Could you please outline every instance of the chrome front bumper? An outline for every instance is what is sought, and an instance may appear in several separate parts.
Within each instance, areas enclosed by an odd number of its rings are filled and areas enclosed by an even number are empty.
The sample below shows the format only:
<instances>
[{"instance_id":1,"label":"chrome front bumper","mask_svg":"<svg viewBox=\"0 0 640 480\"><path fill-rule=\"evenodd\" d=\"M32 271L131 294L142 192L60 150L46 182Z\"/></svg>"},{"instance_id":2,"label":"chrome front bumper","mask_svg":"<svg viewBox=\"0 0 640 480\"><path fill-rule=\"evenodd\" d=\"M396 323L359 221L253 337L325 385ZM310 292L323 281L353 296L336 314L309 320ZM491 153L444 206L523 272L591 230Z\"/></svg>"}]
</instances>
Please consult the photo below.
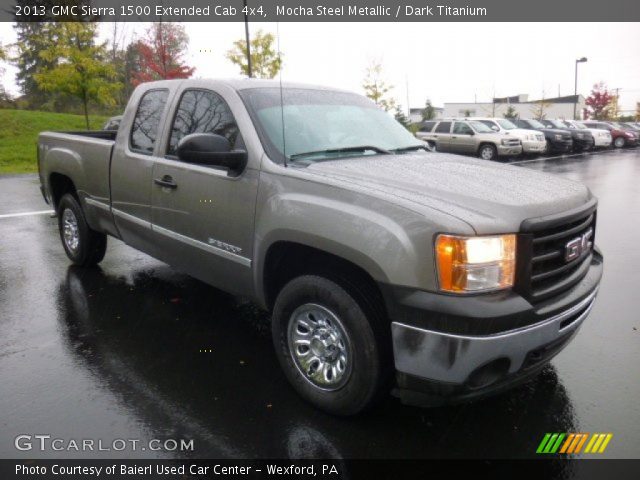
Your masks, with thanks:
<instances>
[{"instance_id":1,"label":"chrome front bumper","mask_svg":"<svg viewBox=\"0 0 640 480\"><path fill-rule=\"evenodd\" d=\"M528 354L561 338L567 338L577 331L593 307L597 291L595 289L591 294L570 308L545 320L532 325L496 334L483 336L466 336L427 330L392 321L392 336L396 371L432 381L454 384L464 384L477 369L496 360L505 359L509 362L507 374L518 372L523 366Z\"/></svg>"}]
</instances>

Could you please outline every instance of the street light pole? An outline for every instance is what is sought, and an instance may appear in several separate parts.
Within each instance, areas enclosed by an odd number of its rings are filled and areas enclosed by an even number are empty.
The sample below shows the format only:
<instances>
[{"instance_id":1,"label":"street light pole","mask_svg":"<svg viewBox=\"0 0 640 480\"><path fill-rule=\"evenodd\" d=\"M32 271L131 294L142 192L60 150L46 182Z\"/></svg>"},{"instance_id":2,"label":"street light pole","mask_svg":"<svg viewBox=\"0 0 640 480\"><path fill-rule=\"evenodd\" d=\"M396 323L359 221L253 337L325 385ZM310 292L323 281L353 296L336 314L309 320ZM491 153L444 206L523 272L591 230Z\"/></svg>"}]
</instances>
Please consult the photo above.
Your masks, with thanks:
<instances>
[{"instance_id":1,"label":"street light pole","mask_svg":"<svg viewBox=\"0 0 640 480\"><path fill-rule=\"evenodd\" d=\"M578 64L581 63L587 62L587 58L586 57L582 57L580 58L575 60L575 74L574 95L574 106L573 117L574 121L576 118L576 114L578 99L577 92L578 70Z\"/></svg>"},{"instance_id":2,"label":"street light pole","mask_svg":"<svg viewBox=\"0 0 640 480\"><path fill-rule=\"evenodd\" d=\"M252 79L252 71L251 54L250 39L249 30L247 0L243 0L244 6L244 13L245 31L246 43L247 65L248 77Z\"/></svg>"}]
</instances>

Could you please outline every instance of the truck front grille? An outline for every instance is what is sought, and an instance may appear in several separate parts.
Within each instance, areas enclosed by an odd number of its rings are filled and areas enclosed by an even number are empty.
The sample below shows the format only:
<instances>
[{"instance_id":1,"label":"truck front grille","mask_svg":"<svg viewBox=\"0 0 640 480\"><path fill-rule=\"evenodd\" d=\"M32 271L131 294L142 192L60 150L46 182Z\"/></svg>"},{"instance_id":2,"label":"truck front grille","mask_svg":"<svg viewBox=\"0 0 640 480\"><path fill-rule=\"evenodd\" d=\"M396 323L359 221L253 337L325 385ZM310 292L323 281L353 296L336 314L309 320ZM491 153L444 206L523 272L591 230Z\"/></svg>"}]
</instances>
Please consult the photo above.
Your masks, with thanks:
<instances>
[{"instance_id":1,"label":"truck front grille","mask_svg":"<svg viewBox=\"0 0 640 480\"><path fill-rule=\"evenodd\" d=\"M586 274L591 262L595 235L596 213L594 204L594 208L565 219L555 219L551 223L543 220L530 222L526 231L520 234L519 242L521 251L518 268L517 288L532 301L539 301L556 295L578 283Z\"/></svg>"}]
</instances>

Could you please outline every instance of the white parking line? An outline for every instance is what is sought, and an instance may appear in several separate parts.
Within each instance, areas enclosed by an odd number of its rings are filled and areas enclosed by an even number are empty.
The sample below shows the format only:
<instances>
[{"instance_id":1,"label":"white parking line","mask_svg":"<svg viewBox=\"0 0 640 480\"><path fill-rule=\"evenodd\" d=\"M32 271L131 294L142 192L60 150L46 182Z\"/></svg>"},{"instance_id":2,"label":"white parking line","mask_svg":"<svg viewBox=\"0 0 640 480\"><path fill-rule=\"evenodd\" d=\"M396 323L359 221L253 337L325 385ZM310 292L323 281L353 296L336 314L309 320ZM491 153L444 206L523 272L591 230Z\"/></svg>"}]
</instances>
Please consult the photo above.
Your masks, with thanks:
<instances>
[{"instance_id":1,"label":"white parking line","mask_svg":"<svg viewBox=\"0 0 640 480\"><path fill-rule=\"evenodd\" d=\"M26 212L7 214L0 214L0 219L5 218L12 218L28 216L39 215L49 214L53 214L55 212L52 210L46 210L42 211L38 211Z\"/></svg>"},{"instance_id":2,"label":"white parking line","mask_svg":"<svg viewBox=\"0 0 640 480\"><path fill-rule=\"evenodd\" d=\"M590 152L586 152L578 153L567 155L560 155L548 157L543 157L531 159L514 161L507 163L511 165L518 164L524 164L534 162L541 162L549 160L570 158L578 156L588 156L612 153L621 151L617 149L615 150L609 150Z\"/></svg>"}]
</instances>

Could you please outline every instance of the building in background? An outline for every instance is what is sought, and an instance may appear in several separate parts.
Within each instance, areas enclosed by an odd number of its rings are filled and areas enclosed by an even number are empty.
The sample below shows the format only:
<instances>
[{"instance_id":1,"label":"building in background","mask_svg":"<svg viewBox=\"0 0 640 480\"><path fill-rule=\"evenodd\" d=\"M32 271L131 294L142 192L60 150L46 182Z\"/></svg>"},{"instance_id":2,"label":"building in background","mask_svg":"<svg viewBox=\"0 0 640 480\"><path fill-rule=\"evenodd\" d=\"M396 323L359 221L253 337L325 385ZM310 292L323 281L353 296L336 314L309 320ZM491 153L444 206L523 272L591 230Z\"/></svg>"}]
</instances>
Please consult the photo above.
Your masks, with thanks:
<instances>
[{"instance_id":1,"label":"building in background","mask_svg":"<svg viewBox=\"0 0 640 480\"><path fill-rule=\"evenodd\" d=\"M585 99L582 95L573 95L535 100L528 100L528 95L522 94L515 96L496 98L491 102L479 103L475 102L463 103L445 103L443 117L464 117L468 116L501 117L512 107L515 115L521 118L539 118L542 111L542 118L555 119L572 119L574 114L574 104L577 104L575 110L578 117L582 119L582 112L586 106Z\"/></svg>"},{"instance_id":2,"label":"building in background","mask_svg":"<svg viewBox=\"0 0 640 480\"><path fill-rule=\"evenodd\" d=\"M424 106L419 108L410 108L409 119L411 123L418 123L422 122L422 111L424 110ZM434 107L435 113L435 119L439 119L443 118L444 107Z\"/></svg>"}]
</instances>

